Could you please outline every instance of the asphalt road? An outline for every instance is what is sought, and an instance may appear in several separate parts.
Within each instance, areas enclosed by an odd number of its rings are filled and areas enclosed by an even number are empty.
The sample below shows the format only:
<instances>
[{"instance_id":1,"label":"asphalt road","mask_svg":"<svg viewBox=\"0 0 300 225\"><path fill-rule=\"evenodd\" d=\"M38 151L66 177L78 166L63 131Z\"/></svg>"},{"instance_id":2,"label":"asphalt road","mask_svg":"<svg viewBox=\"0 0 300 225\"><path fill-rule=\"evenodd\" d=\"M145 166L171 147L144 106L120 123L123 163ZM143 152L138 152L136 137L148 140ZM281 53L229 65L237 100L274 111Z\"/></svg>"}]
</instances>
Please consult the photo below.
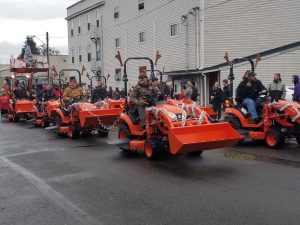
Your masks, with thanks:
<instances>
[{"instance_id":1,"label":"asphalt road","mask_svg":"<svg viewBox=\"0 0 300 225\"><path fill-rule=\"evenodd\" d=\"M299 224L300 218L300 175L298 166L244 157L240 158L233 155L227 155L232 151L224 150L205 151L202 158L195 159L184 156L174 157L164 155L160 161L149 162L143 155L133 157L122 153L117 147L106 144L108 140L117 138L115 133L110 134L109 139L103 139L93 136L74 141L67 138L60 138L52 131L35 128L28 123L21 122L17 124L2 122L0 126L0 225L24 224L33 225L69 225L80 224L119 225L123 224L138 225L165 225L221 224L219 225L252 224L264 225L271 224ZM234 149L243 151L251 149L267 151L264 147L256 145L243 145ZM288 146L293 152L296 147ZM297 151L290 154L297 155Z\"/></svg>"}]
</instances>

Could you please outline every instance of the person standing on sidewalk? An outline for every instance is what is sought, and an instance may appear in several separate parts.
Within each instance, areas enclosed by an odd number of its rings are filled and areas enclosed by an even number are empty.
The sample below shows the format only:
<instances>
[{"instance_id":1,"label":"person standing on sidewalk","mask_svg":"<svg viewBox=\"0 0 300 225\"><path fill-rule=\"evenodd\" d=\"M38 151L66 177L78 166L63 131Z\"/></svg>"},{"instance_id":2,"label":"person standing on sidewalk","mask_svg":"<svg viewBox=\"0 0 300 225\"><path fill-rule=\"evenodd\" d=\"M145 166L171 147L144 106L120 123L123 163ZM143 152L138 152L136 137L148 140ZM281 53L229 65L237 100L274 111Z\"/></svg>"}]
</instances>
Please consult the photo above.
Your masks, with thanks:
<instances>
[{"instance_id":1,"label":"person standing on sidewalk","mask_svg":"<svg viewBox=\"0 0 300 225\"><path fill-rule=\"evenodd\" d=\"M213 111L217 113L219 113L218 114L217 118L220 119L221 117L221 107L223 100L223 92L219 84L220 83L216 81L211 91L210 96L210 103L211 103L213 107Z\"/></svg>"},{"instance_id":2,"label":"person standing on sidewalk","mask_svg":"<svg viewBox=\"0 0 300 225\"><path fill-rule=\"evenodd\" d=\"M286 94L286 90L285 85L281 80L281 75L279 73L275 73L274 75L273 82L270 84L269 85L268 90L271 98L271 102L275 101L273 100L278 101L280 99L284 99Z\"/></svg>"}]
</instances>

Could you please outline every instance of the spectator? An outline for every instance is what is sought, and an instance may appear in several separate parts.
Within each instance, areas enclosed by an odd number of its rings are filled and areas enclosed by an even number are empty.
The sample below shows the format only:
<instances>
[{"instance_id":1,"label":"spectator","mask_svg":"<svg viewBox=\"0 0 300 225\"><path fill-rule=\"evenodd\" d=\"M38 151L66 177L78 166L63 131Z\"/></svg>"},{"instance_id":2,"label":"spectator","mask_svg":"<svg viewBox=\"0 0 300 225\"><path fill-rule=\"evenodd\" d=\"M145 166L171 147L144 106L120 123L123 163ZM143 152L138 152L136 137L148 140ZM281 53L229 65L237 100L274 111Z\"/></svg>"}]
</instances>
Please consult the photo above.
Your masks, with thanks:
<instances>
[{"instance_id":1,"label":"spectator","mask_svg":"<svg viewBox=\"0 0 300 225\"><path fill-rule=\"evenodd\" d=\"M116 87L115 91L113 93L113 99L118 100L121 98L121 93L118 87Z\"/></svg>"},{"instance_id":2,"label":"spectator","mask_svg":"<svg viewBox=\"0 0 300 225\"><path fill-rule=\"evenodd\" d=\"M188 82L186 86L186 89L184 93L186 101L187 100L191 100L192 95L193 91L192 87L193 87L192 83L190 82Z\"/></svg>"},{"instance_id":3,"label":"spectator","mask_svg":"<svg viewBox=\"0 0 300 225\"><path fill-rule=\"evenodd\" d=\"M186 86L184 85L183 84L182 89L179 95L179 100L184 100L185 98L185 94Z\"/></svg>"},{"instance_id":4,"label":"spectator","mask_svg":"<svg viewBox=\"0 0 300 225\"><path fill-rule=\"evenodd\" d=\"M27 99L29 98L29 94L28 93L25 89L23 84L19 84L17 89L14 90L14 95L15 99L19 100L23 99Z\"/></svg>"},{"instance_id":5,"label":"spectator","mask_svg":"<svg viewBox=\"0 0 300 225\"><path fill-rule=\"evenodd\" d=\"M216 81L213 87L212 88L210 95L210 103L211 103L213 107L213 111L217 113L219 113L218 114L217 118L220 119L221 117L221 105L223 101L223 92L219 84L220 83Z\"/></svg>"},{"instance_id":6,"label":"spectator","mask_svg":"<svg viewBox=\"0 0 300 225\"><path fill-rule=\"evenodd\" d=\"M99 101L104 100L107 96L108 98L108 93L103 83L100 82L94 90L93 89L92 96L92 103L95 103Z\"/></svg>"},{"instance_id":7,"label":"spectator","mask_svg":"<svg viewBox=\"0 0 300 225\"><path fill-rule=\"evenodd\" d=\"M196 86L194 81L191 82L193 86L192 89L191 101L192 100L196 102L197 102L198 94L198 90Z\"/></svg>"},{"instance_id":8,"label":"spectator","mask_svg":"<svg viewBox=\"0 0 300 225\"><path fill-rule=\"evenodd\" d=\"M9 114L8 113L8 111L10 107L10 99L8 95L7 94L6 90L2 89L1 93L0 94L0 106L1 116Z\"/></svg>"},{"instance_id":9,"label":"spectator","mask_svg":"<svg viewBox=\"0 0 300 225\"><path fill-rule=\"evenodd\" d=\"M224 100L229 99L231 96L230 89L230 85L227 79L224 79L223 82L223 90Z\"/></svg>"},{"instance_id":10,"label":"spectator","mask_svg":"<svg viewBox=\"0 0 300 225\"><path fill-rule=\"evenodd\" d=\"M298 102L300 102L300 88L299 75L293 75L293 79L292 80L294 84L294 88L293 101Z\"/></svg>"},{"instance_id":11,"label":"spectator","mask_svg":"<svg viewBox=\"0 0 300 225\"><path fill-rule=\"evenodd\" d=\"M63 96L63 90L60 89L58 84L54 84L53 95L54 99L56 99L56 100L60 98L60 96Z\"/></svg>"},{"instance_id":12,"label":"spectator","mask_svg":"<svg viewBox=\"0 0 300 225\"><path fill-rule=\"evenodd\" d=\"M278 101L280 99L284 99L286 94L286 90L285 85L281 80L281 75L279 73L275 73L273 78L273 82L270 84L269 85L268 89L271 99L271 101Z\"/></svg>"}]
</instances>

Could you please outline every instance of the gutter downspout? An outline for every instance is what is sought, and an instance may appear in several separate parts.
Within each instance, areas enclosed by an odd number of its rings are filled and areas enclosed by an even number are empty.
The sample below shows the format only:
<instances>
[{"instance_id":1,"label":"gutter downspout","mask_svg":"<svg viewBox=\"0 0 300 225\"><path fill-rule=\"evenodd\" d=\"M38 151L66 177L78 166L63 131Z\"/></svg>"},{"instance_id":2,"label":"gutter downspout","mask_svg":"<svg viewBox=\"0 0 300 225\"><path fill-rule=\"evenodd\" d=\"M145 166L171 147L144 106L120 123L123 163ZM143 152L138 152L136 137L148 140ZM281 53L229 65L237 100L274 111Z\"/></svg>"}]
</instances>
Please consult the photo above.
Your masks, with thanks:
<instances>
[{"instance_id":1,"label":"gutter downspout","mask_svg":"<svg viewBox=\"0 0 300 225\"><path fill-rule=\"evenodd\" d=\"M202 106L206 107L207 103L206 105L207 93L207 84L206 86L207 82L206 74L205 73L201 73L202 79L203 77L204 89L204 96L203 94L204 98L202 104Z\"/></svg>"},{"instance_id":2,"label":"gutter downspout","mask_svg":"<svg viewBox=\"0 0 300 225\"><path fill-rule=\"evenodd\" d=\"M196 38L196 68L199 68L200 66L200 49L199 51L200 47L200 31L199 26L200 14L199 7L195 7L194 9L195 17L195 22L196 30L195 28Z\"/></svg>"},{"instance_id":3,"label":"gutter downspout","mask_svg":"<svg viewBox=\"0 0 300 225\"><path fill-rule=\"evenodd\" d=\"M103 42L104 44L103 36L104 38L103 31L103 17L101 14L101 56L102 56L101 60L102 64L101 69L101 75L104 76L104 47Z\"/></svg>"},{"instance_id":4,"label":"gutter downspout","mask_svg":"<svg viewBox=\"0 0 300 225\"><path fill-rule=\"evenodd\" d=\"M199 63L200 69L203 69L205 65L205 29L204 25L205 14L204 10L205 6L205 0L200 0L200 9L199 13L200 27L200 36L199 40L200 42L199 47L200 57L200 61Z\"/></svg>"}]
</instances>

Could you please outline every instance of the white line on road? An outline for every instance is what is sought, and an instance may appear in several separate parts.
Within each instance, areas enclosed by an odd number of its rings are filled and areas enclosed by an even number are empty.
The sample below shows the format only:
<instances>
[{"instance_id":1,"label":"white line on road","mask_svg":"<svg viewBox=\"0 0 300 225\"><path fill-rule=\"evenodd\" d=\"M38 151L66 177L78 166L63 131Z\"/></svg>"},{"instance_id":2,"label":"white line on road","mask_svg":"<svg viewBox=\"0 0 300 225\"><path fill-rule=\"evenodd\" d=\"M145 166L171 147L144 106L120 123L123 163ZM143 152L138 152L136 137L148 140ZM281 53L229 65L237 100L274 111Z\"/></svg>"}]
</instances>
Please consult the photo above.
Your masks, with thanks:
<instances>
[{"instance_id":1,"label":"white line on road","mask_svg":"<svg viewBox=\"0 0 300 225\"><path fill-rule=\"evenodd\" d=\"M102 225L102 223L100 222L95 218L87 213L72 202L60 193L56 191L42 179L23 167L11 161L5 157L2 157L0 160L13 170L24 177L45 195L54 202L62 208L76 220L85 225Z\"/></svg>"},{"instance_id":2,"label":"white line on road","mask_svg":"<svg viewBox=\"0 0 300 225\"><path fill-rule=\"evenodd\" d=\"M19 153L12 154L6 155L1 156L0 154L0 159L3 158L9 157L18 156L24 155L37 153L44 152L60 151L64 151L64 149L54 149L50 150L46 150L34 151L30 151Z\"/></svg>"}]
</instances>

